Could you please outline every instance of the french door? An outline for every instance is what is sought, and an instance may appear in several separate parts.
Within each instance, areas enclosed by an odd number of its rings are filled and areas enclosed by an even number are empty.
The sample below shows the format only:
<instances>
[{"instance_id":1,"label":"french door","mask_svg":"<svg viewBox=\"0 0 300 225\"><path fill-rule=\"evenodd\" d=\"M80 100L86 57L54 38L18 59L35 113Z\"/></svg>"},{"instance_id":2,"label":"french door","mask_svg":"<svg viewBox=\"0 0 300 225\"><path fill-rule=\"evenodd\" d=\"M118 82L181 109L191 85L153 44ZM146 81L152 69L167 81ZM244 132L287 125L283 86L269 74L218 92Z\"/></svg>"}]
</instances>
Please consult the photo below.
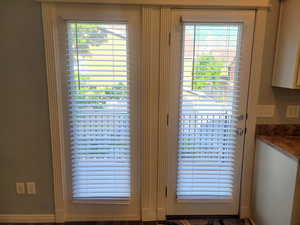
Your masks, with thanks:
<instances>
[{"instance_id":1,"label":"french door","mask_svg":"<svg viewBox=\"0 0 300 225\"><path fill-rule=\"evenodd\" d=\"M55 171L56 213L62 213L62 221L115 220L151 220L164 219L166 215L182 215L239 214L240 183L248 91L255 12L246 10L226 10L180 9L155 6L128 6L88 4L50 4L44 9L46 46L48 61L48 73L51 119Z\"/></svg>"},{"instance_id":2,"label":"french door","mask_svg":"<svg viewBox=\"0 0 300 225\"><path fill-rule=\"evenodd\" d=\"M218 214L238 214L239 208L240 184L248 91L254 23L254 11L227 11L175 9L171 11L171 54L170 72L168 78L169 85L168 100L169 106L168 110L169 124L167 130L168 134L167 155L168 167L167 198L166 215Z\"/></svg>"},{"instance_id":3,"label":"french door","mask_svg":"<svg viewBox=\"0 0 300 225\"><path fill-rule=\"evenodd\" d=\"M58 33L60 41L62 62L62 77L61 84L63 92L62 100L64 113L65 141L65 170L66 214L67 220L140 220L140 191L139 187L140 181L140 138L138 131L140 103L138 77L140 70L140 7L90 5L73 5L69 8L62 5L57 10L59 25Z\"/></svg>"}]
</instances>

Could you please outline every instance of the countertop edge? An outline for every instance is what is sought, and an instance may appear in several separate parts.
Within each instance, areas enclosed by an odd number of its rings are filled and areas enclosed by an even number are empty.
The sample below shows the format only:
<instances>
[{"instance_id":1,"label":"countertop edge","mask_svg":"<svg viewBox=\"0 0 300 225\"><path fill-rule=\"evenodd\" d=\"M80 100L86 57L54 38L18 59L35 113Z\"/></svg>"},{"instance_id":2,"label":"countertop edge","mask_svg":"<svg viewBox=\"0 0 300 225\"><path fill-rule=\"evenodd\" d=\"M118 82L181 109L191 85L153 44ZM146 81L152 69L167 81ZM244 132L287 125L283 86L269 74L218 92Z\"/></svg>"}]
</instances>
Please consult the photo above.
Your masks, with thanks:
<instances>
[{"instance_id":1,"label":"countertop edge","mask_svg":"<svg viewBox=\"0 0 300 225\"><path fill-rule=\"evenodd\" d=\"M288 151L273 143L265 138L264 137L266 136L262 135L257 135L256 138L267 144L275 149L279 151L285 155L289 157L298 161L300 161L300 158L296 156Z\"/></svg>"}]
</instances>

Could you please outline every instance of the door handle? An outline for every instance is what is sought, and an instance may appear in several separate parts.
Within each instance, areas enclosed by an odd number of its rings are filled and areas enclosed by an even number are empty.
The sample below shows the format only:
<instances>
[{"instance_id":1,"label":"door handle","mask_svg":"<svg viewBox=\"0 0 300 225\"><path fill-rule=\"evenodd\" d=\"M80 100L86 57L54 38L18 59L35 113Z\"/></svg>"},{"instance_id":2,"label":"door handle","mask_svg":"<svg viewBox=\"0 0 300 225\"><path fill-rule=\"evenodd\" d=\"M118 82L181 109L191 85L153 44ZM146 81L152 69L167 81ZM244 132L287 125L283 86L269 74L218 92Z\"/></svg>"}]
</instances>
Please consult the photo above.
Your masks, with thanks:
<instances>
[{"instance_id":1,"label":"door handle","mask_svg":"<svg viewBox=\"0 0 300 225\"><path fill-rule=\"evenodd\" d=\"M244 129L242 128L237 128L236 130L236 134L240 136L243 136L244 132Z\"/></svg>"}]
</instances>

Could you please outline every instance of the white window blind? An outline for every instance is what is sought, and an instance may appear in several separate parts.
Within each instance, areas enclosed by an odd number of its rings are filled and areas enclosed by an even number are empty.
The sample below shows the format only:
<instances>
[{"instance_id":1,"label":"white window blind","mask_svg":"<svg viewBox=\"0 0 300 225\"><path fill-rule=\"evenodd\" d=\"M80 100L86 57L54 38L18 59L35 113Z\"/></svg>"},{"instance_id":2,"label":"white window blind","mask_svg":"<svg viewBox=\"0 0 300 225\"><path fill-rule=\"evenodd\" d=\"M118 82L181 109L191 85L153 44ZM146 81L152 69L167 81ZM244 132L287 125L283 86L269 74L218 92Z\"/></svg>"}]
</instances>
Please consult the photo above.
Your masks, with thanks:
<instances>
[{"instance_id":1,"label":"white window blind","mask_svg":"<svg viewBox=\"0 0 300 225\"><path fill-rule=\"evenodd\" d=\"M240 38L241 28L239 24L207 23L184 23L183 28L183 41L181 87L181 96L179 122L178 152L177 167L177 199L232 199L233 185L234 185L236 128L239 111L239 72L240 50Z\"/></svg>"},{"instance_id":2,"label":"white window blind","mask_svg":"<svg viewBox=\"0 0 300 225\"><path fill-rule=\"evenodd\" d=\"M67 22L67 70L68 80L70 143L71 147L72 167L72 186L74 199L90 199L127 200L130 196L130 140L129 107L129 97L127 55L128 51L127 46L127 24L86 22Z\"/></svg>"}]
</instances>

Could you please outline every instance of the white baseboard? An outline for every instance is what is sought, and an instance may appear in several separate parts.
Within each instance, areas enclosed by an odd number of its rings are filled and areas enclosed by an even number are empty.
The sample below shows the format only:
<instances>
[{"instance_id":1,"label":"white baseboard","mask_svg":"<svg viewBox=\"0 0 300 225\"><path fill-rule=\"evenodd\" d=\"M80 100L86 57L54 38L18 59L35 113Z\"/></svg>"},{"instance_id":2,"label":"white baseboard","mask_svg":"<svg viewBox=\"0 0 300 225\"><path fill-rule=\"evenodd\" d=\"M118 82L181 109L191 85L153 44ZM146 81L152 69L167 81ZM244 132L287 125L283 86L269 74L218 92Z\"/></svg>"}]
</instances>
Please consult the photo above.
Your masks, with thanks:
<instances>
[{"instance_id":1,"label":"white baseboard","mask_svg":"<svg viewBox=\"0 0 300 225\"><path fill-rule=\"evenodd\" d=\"M89 215L85 214L78 214L74 215L67 215L65 219L65 222L78 222L97 221L123 221L121 220L128 221L136 221L140 220L140 217L135 215L119 216L118 215L114 216L103 216L92 214Z\"/></svg>"},{"instance_id":2,"label":"white baseboard","mask_svg":"<svg viewBox=\"0 0 300 225\"><path fill-rule=\"evenodd\" d=\"M55 215L51 214L0 214L0 222L3 223L42 223L55 222Z\"/></svg>"}]
</instances>

